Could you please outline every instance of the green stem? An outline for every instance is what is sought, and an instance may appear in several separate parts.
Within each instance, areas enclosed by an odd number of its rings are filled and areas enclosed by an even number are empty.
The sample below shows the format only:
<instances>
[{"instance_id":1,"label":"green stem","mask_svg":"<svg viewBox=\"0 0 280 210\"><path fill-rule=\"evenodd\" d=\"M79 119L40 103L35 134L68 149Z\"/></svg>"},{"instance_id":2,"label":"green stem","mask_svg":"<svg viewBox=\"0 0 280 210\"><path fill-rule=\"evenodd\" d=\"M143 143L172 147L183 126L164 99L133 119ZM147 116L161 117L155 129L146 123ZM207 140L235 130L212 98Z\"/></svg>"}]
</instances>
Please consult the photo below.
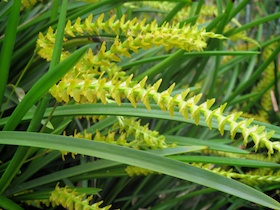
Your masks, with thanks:
<instances>
[{"instance_id":1,"label":"green stem","mask_svg":"<svg viewBox=\"0 0 280 210\"><path fill-rule=\"evenodd\" d=\"M236 96L240 94L249 87L258 79L261 74L267 67L275 58L280 51L280 45L278 45L273 52L261 66L255 70L255 72L251 75L250 80L249 80L245 83L242 84L238 86L234 92L230 95L231 96L223 101L225 101L229 102L229 101L233 100Z\"/></svg>"},{"instance_id":2,"label":"green stem","mask_svg":"<svg viewBox=\"0 0 280 210\"><path fill-rule=\"evenodd\" d=\"M179 11L187 4L185 3L178 3L165 17L159 24L159 26L160 26L166 22L169 22L178 12Z\"/></svg>"},{"instance_id":3,"label":"green stem","mask_svg":"<svg viewBox=\"0 0 280 210\"><path fill-rule=\"evenodd\" d=\"M234 28L230 30L225 33L225 36L230 37L228 36L233 36L233 35L238 33L242 31L244 31L248 29L258 25L272 20L277 19L280 17L280 12L273 14L256 20L242 26L238 28Z\"/></svg>"},{"instance_id":4,"label":"green stem","mask_svg":"<svg viewBox=\"0 0 280 210\"><path fill-rule=\"evenodd\" d=\"M50 19L50 23L55 21L59 10L57 9L59 9L60 1L53 1L52 6Z\"/></svg>"},{"instance_id":5,"label":"green stem","mask_svg":"<svg viewBox=\"0 0 280 210\"><path fill-rule=\"evenodd\" d=\"M49 69L53 69L60 61L61 54L62 50L64 33L65 23L66 25L66 20L67 6L68 2L67 0L63 0L62 3L60 13L57 30L55 43L54 46L52 58Z\"/></svg>"},{"instance_id":6,"label":"green stem","mask_svg":"<svg viewBox=\"0 0 280 210\"><path fill-rule=\"evenodd\" d=\"M8 209L19 210L23 210L23 208L22 208L11 200L6 197L2 195L0 195L0 207L2 207L4 209Z\"/></svg>"},{"instance_id":7,"label":"green stem","mask_svg":"<svg viewBox=\"0 0 280 210\"><path fill-rule=\"evenodd\" d=\"M148 70L134 78L134 80L140 81L142 79L146 76L152 77L153 76L154 76L173 63L183 55L185 51L183 50L179 50L167 58L165 59L161 62Z\"/></svg>"},{"instance_id":8,"label":"green stem","mask_svg":"<svg viewBox=\"0 0 280 210\"><path fill-rule=\"evenodd\" d=\"M0 107L2 104L4 99L4 95L8 77L10 65L11 65L11 59L15 42L16 38L17 31L17 27L19 20L20 11L21 1L17 0L19 1L14 1L8 20L7 26L5 31L5 35L2 47L2 49L0 57L0 76L1 74L0 81Z\"/></svg>"},{"instance_id":9,"label":"green stem","mask_svg":"<svg viewBox=\"0 0 280 210\"><path fill-rule=\"evenodd\" d=\"M2 194L10 184L12 180L16 175L18 173L21 166L24 162L25 160L28 156L28 152L27 152L29 147L21 146L20 146L15 153L7 168L2 176L0 180L0 194Z\"/></svg>"}]
</instances>

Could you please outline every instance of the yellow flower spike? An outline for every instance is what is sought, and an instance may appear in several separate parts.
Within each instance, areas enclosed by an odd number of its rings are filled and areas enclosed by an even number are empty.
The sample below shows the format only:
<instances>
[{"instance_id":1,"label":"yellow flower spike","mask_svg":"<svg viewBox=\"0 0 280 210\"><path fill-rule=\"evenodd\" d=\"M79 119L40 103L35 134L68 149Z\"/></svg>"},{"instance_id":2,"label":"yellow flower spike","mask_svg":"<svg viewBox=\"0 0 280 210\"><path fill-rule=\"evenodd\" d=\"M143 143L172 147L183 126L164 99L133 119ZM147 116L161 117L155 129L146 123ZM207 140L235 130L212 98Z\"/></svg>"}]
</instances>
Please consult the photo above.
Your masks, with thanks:
<instances>
[{"instance_id":1,"label":"yellow flower spike","mask_svg":"<svg viewBox=\"0 0 280 210\"><path fill-rule=\"evenodd\" d=\"M98 33L99 30L104 30L110 33L116 33L122 30L127 39L122 44L117 38L111 48L106 50L105 43L103 43L99 52L97 55L93 55L92 51L89 51L89 55L82 59L81 62L76 65L76 71L85 71L92 68L96 74L101 67L110 74L110 69L114 69L115 72L121 70L112 62L119 62L120 60L119 55L130 57L129 50L137 52L139 48L150 48L155 45L164 45L165 49L170 49L174 47L177 47L188 50L200 50L201 48L200 44L196 47L193 40L197 38L199 40L205 40L199 33L199 30L188 27L190 36L185 36L180 28L173 30L173 28L178 26L172 25L171 27L167 24L159 28L155 22L145 25L145 21L138 22L137 18L131 21L124 22L124 18L115 21L115 18L111 18L107 21L104 21L104 14L102 14L92 24L92 14L82 24L80 18L78 18L72 27L70 21L66 24L65 33L72 37L77 36L74 34L84 35L84 33L91 34ZM40 33L38 43L39 51L41 56L48 60L51 60L52 50L47 50L46 48L52 49L55 38L55 34L50 27L49 30L44 38ZM63 51L62 58L68 57L69 53ZM39 49L44 47L44 50ZM131 36L137 36L135 38Z\"/></svg>"},{"instance_id":2,"label":"yellow flower spike","mask_svg":"<svg viewBox=\"0 0 280 210\"><path fill-rule=\"evenodd\" d=\"M133 33L133 29L132 26L129 25L132 20L125 21L127 20L125 20L125 16L124 14L121 18L119 24L120 22L120 27L121 31L125 34L134 35ZM129 30L129 34L128 32Z\"/></svg>"},{"instance_id":3,"label":"yellow flower spike","mask_svg":"<svg viewBox=\"0 0 280 210\"><path fill-rule=\"evenodd\" d=\"M47 42L46 44L47 40L43 34L44 33L39 32L37 42L36 41L37 45L38 45L42 47L42 48L46 48L47 44Z\"/></svg>"},{"instance_id":4,"label":"yellow flower spike","mask_svg":"<svg viewBox=\"0 0 280 210\"><path fill-rule=\"evenodd\" d=\"M104 104L108 103L107 102L106 93L107 95L106 91L102 90L103 91L98 91L97 89L96 94L99 99L100 97L101 102ZM120 101L118 97L115 98L118 105L120 105Z\"/></svg>"},{"instance_id":5,"label":"yellow flower spike","mask_svg":"<svg viewBox=\"0 0 280 210\"><path fill-rule=\"evenodd\" d=\"M66 88L67 88L67 84L65 80L61 80L57 86L57 91L58 97L62 99L63 101L68 102L69 102L69 95L64 91L60 91L58 90L62 90Z\"/></svg>"},{"instance_id":6,"label":"yellow flower spike","mask_svg":"<svg viewBox=\"0 0 280 210\"><path fill-rule=\"evenodd\" d=\"M53 30L51 26L50 28L49 26L48 31L46 35L46 37L51 43L55 43L55 35Z\"/></svg>"},{"instance_id":7,"label":"yellow flower spike","mask_svg":"<svg viewBox=\"0 0 280 210\"><path fill-rule=\"evenodd\" d=\"M206 109L210 109L213 105L215 103L215 99L213 98L211 99L207 99L206 102L202 103L200 106L205 108Z\"/></svg>"},{"instance_id":8,"label":"yellow flower spike","mask_svg":"<svg viewBox=\"0 0 280 210\"><path fill-rule=\"evenodd\" d=\"M117 36L115 39L115 41L111 47L110 50L113 53L122 55L126 57L131 57L130 53L128 51L131 45L132 40L131 39L131 38L126 39L124 42L125 43L121 43L118 38ZM135 49L134 50L135 52ZM136 50L137 52L137 49Z\"/></svg>"},{"instance_id":9,"label":"yellow flower spike","mask_svg":"<svg viewBox=\"0 0 280 210\"><path fill-rule=\"evenodd\" d=\"M81 27L81 19L79 16L75 22L74 27L77 32L81 35L83 34L83 29Z\"/></svg>"},{"instance_id":10,"label":"yellow flower spike","mask_svg":"<svg viewBox=\"0 0 280 210\"><path fill-rule=\"evenodd\" d=\"M153 131L149 129L149 124L143 125L142 127L140 123L141 121L134 118L124 118L123 123L124 124L119 124L119 128L120 132L125 132L126 136L133 135L133 136L135 140L131 141L128 146L130 147L139 149L144 148L152 148L150 149L165 148L169 146L171 146L166 144L164 136L160 136L158 132L157 131Z\"/></svg>"},{"instance_id":11,"label":"yellow flower spike","mask_svg":"<svg viewBox=\"0 0 280 210\"><path fill-rule=\"evenodd\" d=\"M156 94L154 98L153 96L154 101L155 101L162 111L166 111L164 100L164 95L167 96L168 96L168 93L166 92L164 93Z\"/></svg>"},{"instance_id":12,"label":"yellow flower spike","mask_svg":"<svg viewBox=\"0 0 280 210\"><path fill-rule=\"evenodd\" d=\"M201 93L199 94L198 94L192 97L193 99L193 103L196 104L198 103L202 96L202 93Z\"/></svg>"},{"instance_id":13,"label":"yellow flower spike","mask_svg":"<svg viewBox=\"0 0 280 210\"><path fill-rule=\"evenodd\" d=\"M93 140L98 141L102 141L106 138L105 137L101 135L101 133L97 130L95 135L93 139Z\"/></svg>"},{"instance_id":14,"label":"yellow flower spike","mask_svg":"<svg viewBox=\"0 0 280 210\"><path fill-rule=\"evenodd\" d=\"M116 141L118 143L116 144L122 145L126 145L127 143L126 139L124 138L126 138L126 134L125 133L121 133L121 134Z\"/></svg>"},{"instance_id":15,"label":"yellow flower spike","mask_svg":"<svg viewBox=\"0 0 280 210\"><path fill-rule=\"evenodd\" d=\"M83 35L83 33L91 34L98 33L99 30L108 31L110 34L122 31L127 40L122 43L117 37L114 43L110 49L106 49L105 43L102 44L98 54L96 56L90 50L87 56L77 65L74 71L66 75L67 80L63 80L69 85L69 88L57 85L51 89L51 93L59 100L69 101L67 94L74 97L75 101L85 102L96 102L98 99L105 103L112 98L120 105L122 99L127 98L131 101L132 105L136 107L136 101L141 99L144 104L149 108L149 98L153 98L162 110L168 110L172 116L174 107L178 106L179 110L186 119L188 116L188 109L190 109L192 116L197 124L199 115L203 113L210 130L213 117L221 121L218 127L223 127L225 123L229 124L231 128L230 132L233 139L239 128L244 133L245 142L249 135L252 137L252 132L244 124L233 122L238 118L237 114L228 118L222 115L225 104L213 111L209 110L212 105L208 101L201 105L197 105L199 97L195 96L192 100L183 101L188 92L180 94L175 97L170 97L172 86L165 92L157 93L160 84L160 80L150 88L146 88L146 81L139 85L131 84L131 77L128 82L123 82L128 79L122 71L115 79L115 83L105 82L113 76L115 72L119 72L120 70L115 63L120 61L118 55L123 56L130 56L129 51L137 52L139 48L149 48L155 45L163 45L167 50L176 47L190 51L195 50L202 50L206 45L205 41L207 37L224 39L223 36L207 32L203 29L201 30L196 27L185 26L181 28L173 24L172 26L165 24L159 28L155 22L145 25L145 21L140 22L136 19L125 22L124 16L120 21L113 18L107 21L103 21L105 15L103 14L92 24L92 15L87 18L82 25L80 18L75 23L73 27L69 21L64 32L71 36L78 34ZM38 47L43 49L52 48L55 38L55 34L50 27L49 32L46 36L39 34ZM96 82L92 79L101 72L105 72L108 79ZM94 81L88 87L89 91L84 88L87 77ZM47 60L51 58L52 51L51 50L43 55ZM71 80L80 81L75 85L71 84ZM256 131L255 135L261 135L261 131ZM88 75L84 75L86 71L92 71ZM64 51L63 56L68 56Z\"/></svg>"},{"instance_id":16,"label":"yellow flower spike","mask_svg":"<svg viewBox=\"0 0 280 210\"><path fill-rule=\"evenodd\" d=\"M98 52L97 57L99 60L106 59L107 55L106 57L106 42L104 42L106 41L102 42L101 46Z\"/></svg>"},{"instance_id":17,"label":"yellow flower spike","mask_svg":"<svg viewBox=\"0 0 280 210\"><path fill-rule=\"evenodd\" d=\"M228 120L229 119L232 117L229 115L226 117L218 117L218 130L220 131L221 135L224 135L224 127Z\"/></svg>"},{"instance_id":18,"label":"yellow flower spike","mask_svg":"<svg viewBox=\"0 0 280 210\"><path fill-rule=\"evenodd\" d=\"M228 103L225 103L223 104L218 108L213 111L215 111L220 115L222 115L225 108L226 108L227 104Z\"/></svg>"},{"instance_id":19,"label":"yellow flower spike","mask_svg":"<svg viewBox=\"0 0 280 210\"><path fill-rule=\"evenodd\" d=\"M253 140L254 144L255 152L257 152L257 150L258 150L261 139L261 136L259 135L257 135L253 133L252 132L251 136ZM263 137L262 140L264 140Z\"/></svg>"},{"instance_id":20,"label":"yellow flower spike","mask_svg":"<svg viewBox=\"0 0 280 210\"><path fill-rule=\"evenodd\" d=\"M230 123L230 133L231 139L235 139L234 138L241 124L239 123L235 123L238 117L240 117L242 114L242 112L239 112L231 114Z\"/></svg>"},{"instance_id":21,"label":"yellow flower spike","mask_svg":"<svg viewBox=\"0 0 280 210\"><path fill-rule=\"evenodd\" d=\"M274 149L276 149L279 153L280 149L280 143L279 141L273 142L269 141L269 140L272 136L274 133L274 131L272 131L268 133L266 132L264 132L260 135L262 135L261 138L260 142L263 143L268 150L268 154L269 156L274 153Z\"/></svg>"},{"instance_id":22,"label":"yellow flower spike","mask_svg":"<svg viewBox=\"0 0 280 210\"><path fill-rule=\"evenodd\" d=\"M166 46L166 44L162 43L163 37L160 33L159 31L157 35L157 33L154 33L153 36L154 36L152 41L153 41L154 44L158 47L163 44L163 46L167 47Z\"/></svg>"},{"instance_id":23,"label":"yellow flower spike","mask_svg":"<svg viewBox=\"0 0 280 210\"><path fill-rule=\"evenodd\" d=\"M211 112L210 112L207 110L203 112L205 119L205 120L207 124L211 131L212 127L212 116ZM206 108L204 109L210 109L215 102L215 99L212 99L208 100L199 106L204 108Z\"/></svg>"},{"instance_id":24,"label":"yellow flower spike","mask_svg":"<svg viewBox=\"0 0 280 210\"><path fill-rule=\"evenodd\" d=\"M252 118L244 120L243 120L238 123L235 124L237 124L239 129L241 129L242 134L244 139L244 145L246 146L248 141L249 131L247 128L252 123L254 119ZM234 123L233 121L232 123Z\"/></svg>"},{"instance_id":25,"label":"yellow flower spike","mask_svg":"<svg viewBox=\"0 0 280 210\"><path fill-rule=\"evenodd\" d=\"M185 100L186 96L189 94L190 90L188 87L186 90L181 93L179 99L178 97L178 101L180 99L181 100Z\"/></svg>"},{"instance_id":26,"label":"yellow flower spike","mask_svg":"<svg viewBox=\"0 0 280 210\"><path fill-rule=\"evenodd\" d=\"M166 108L166 111L167 109L172 117L174 113L174 105L172 108L172 104L171 102L173 97L169 97L171 96L166 94L167 95L163 97L162 103L162 105L163 103ZM170 106L170 110L169 108Z\"/></svg>"},{"instance_id":27,"label":"yellow flower spike","mask_svg":"<svg viewBox=\"0 0 280 210\"><path fill-rule=\"evenodd\" d=\"M86 54L87 58L87 60L91 60L89 61L94 60L94 56L93 52L91 48L90 47Z\"/></svg>"},{"instance_id":28,"label":"yellow flower spike","mask_svg":"<svg viewBox=\"0 0 280 210\"><path fill-rule=\"evenodd\" d=\"M120 34L121 33L120 29L121 31L121 25L119 24L121 24L120 20L116 20L115 23L114 22L111 26L111 30L115 33L113 34Z\"/></svg>"},{"instance_id":29,"label":"yellow flower spike","mask_svg":"<svg viewBox=\"0 0 280 210\"><path fill-rule=\"evenodd\" d=\"M66 87L67 94L71 95L70 94L70 92L74 90L78 85L77 79L74 79L72 78L68 80L65 80L66 84L67 82L68 84Z\"/></svg>"},{"instance_id":30,"label":"yellow flower spike","mask_svg":"<svg viewBox=\"0 0 280 210\"><path fill-rule=\"evenodd\" d=\"M133 31L133 32L137 32L138 30L137 31L137 27L139 24L138 20L135 16L132 20L128 20L127 23L127 27L129 27L125 29L129 29Z\"/></svg>"},{"instance_id":31,"label":"yellow flower spike","mask_svg":"<svg viewBox=\"0 0 280 210\"><path fill-rule=\"evenodd\" d=\"M157 43L152 41L155 40L155 36L156 37L161 35L157 35L150 33L148 33L143 36L143 41L146 41L144 42L148 44L146 45L151 45L152 42L154 42L152 43L158 46L162 43Z\"/></svg>"},{"instance_id":32,"label":"yellow flower spike","mask_svg":"<svg viewBox=\"0 0 280 210\"><path fill-rule=\"evenodd\" d=\"M241 112L235 112L231 114L229 115L231 115L231 119L232 121L236 121L241 115L242 117L243 112L239 111Z\"/></svg>"},{"instance_id":33,"label":"yellow flower spike","mask_svg":"<svg viewBox=\"0 0 280 210\"><path fill-rule=\"evenodd\" d=\"M102 202L95 203L91 205L89 205L90 200L91 202L92 196L87 197L89 198L83 199L87 196L84 194L78 194L74 188L74 190L70 189L66 186L67 187L59 188L57 184L49 199L52 204L53 207L61 205L65 208L70 209L79 209L98 210L108 210L110 207L110 205L102 208L99 207Z\"/></svg>"},{"instance_id":34,"label":"yellow flower spike","mask_svg":"<svg viewBox=\"0 0 280 210\"><path fill-rule=\"evenodd\" d=\"M215 103L215 99L214 98L212 99L207 99L206 102L203 103L203 107L207 108L205 109L210 109L213 105Z\"/></svg>"},{"instance_id":35,"label":"yellow flower spike","mask_svg":"<svg viewBox=\"0 0 280 210\"><path fill-rule=\"evenodd\" d=\"M177 98L180 97L180 94L177 94L173 97L172 98L169 102L167 106L168 111L169 109L170 116L172 116L173 118L174 114L174 111L175 107L177 104Z\"/></svg>"},{"instance_id":36,"label":"yellow flower spike","mask_svg":"<svg viewBox=\"0 0 280 210\"><path fill-rule=\"evenodd\" d=\"M86 79L85 83L83 84L85 84L83 88L82 87L82 92L85 97L86 97L89 102L93 103L95 100L93 99L95 99L94 95L95 95L94 89L93 91L89 86L89 84L87 87L86 83L91 80L87 79Z\"/></svg>"},{"instance_id":37,"label":"yellow flower spike","mask_svg":"<svg viewBox=\"0 0 280 210\"><path fill-rule=\"evenodd\" d=\"M115 139L115 132L109 132L107 136L106 135L106 140L105 141L109 143L113 142Z\"/></svg>"},{"instance_id":38,"label":"yellow flower spike","mask_svg":"<svg viewBox=\"0 0 280 210\"><path fill-rule=\"evenodd\" d=\"M145 18L137 25L136 26L136 31L141 31L141 29L145 28L146 20L146 18Z\"/></svg>"},{"instance_id":39,"label":"yellow flower spike","mask_svg":"<svg viewBox=\"0 0 280 210\"><path fill-rule=\"evenodd\" d=\"M124 92L126 95L128 99L134 108L136 108L136 103L134 94L132 90L133 89L125 89Z\"/></svg>"},{"instance_id":40,"label":"yellow flower spike","mask_svg":"<svg viewBox=\"0 0 280 210\"><path fill-rule=\"evenodd\" d=\"M124 82L119 86L123 87L126 87L127 85L127 87L131 85L133 76L133 74L131 74L131 75L127 77L125 82ZM130 95L131 91L131 89L126 89L124 90L128 92L125 94Z\"/></svg>"},{"instance_id":41,"label":"yellow flower spike","mask_svg":"<svg viewBox=\"0 0 280 210\"><path fill-rule=\"evenodd\" d=\"M187 120L188 118L188 107L186 102L182 100L183 101L178 102L179 113L180 112Z\"/></svg>"},{"instance_id":42,"label":"yellow flower spike","mask_svg":"<svg viewBox=\"0 0 280 210\"><path fill-rule=\"evenodd\" d=\"M213 112L209 110L205 110L204 113L204 115L206 123L210 130L212 130L212 119L214 115L215 112L213 110Z\"/></svg>"},{"instance_id":43,"label":"yellow flower spike","mask_svg":"<svg viewBox=\"0 0 280 210\"><path fill-rule=\"evenodd\" d=\"M266 140L265 143L266 147L268 145L272 147L272 150L275 149L279 152L280 152L280 142L279 141L275 142L270 142L268 139L269 139L269 135L267 133L268 138L267 136L267 142ZM271 143L273 144L270 144Z\"/></svg>"},{"instance_id":44,"label":"yellow flower spike","mask_svg":"<svg viewBox=\"0 0 280 210\"><path fill-rule=\"evenodd\" d=\"M128 88L125 88L126 87L130 86L132 78L133 78L133 74L131 74L126 80L126 81L121 84L120 87L124 87L124 90L124 92L130 102L135 109L136 105L136 104L132 90L133 89Z\"/></svg>"},{"instance_id":45,"label":"yellow flower spike","mask_svg":"<svg viewBox=\"0 0 280 210\"><path fill-rule=\"evenodd\" d=\"M68 20L66 25L65 28L65 34L66 34L72 37L76 37L72 30L72 27L71 22L72 21Z\"/></svg>"},{"instance_id":46,"label":"yellow flower spike","mask_svg":"<svg viewBox=\"0 0 280 210\"><path fill-rule=\"evenodd\" d=\"M199 105L198 107L191 106L190 109L191 117L194 121L196 125L198 125L200 120L200 109Z\"/></svg>"},{"instance_id":47,"label":"yellow flower spike","mask_svg":"<svg viewBox=\"0 0 280 210\"><path fill-rule=\"evenodd\" d=\"M140 87L143 88L145 87L146 83L146 82L148 78L146 75L139 83Z\"/></svg>"},{"instance_id":48,"label":"yellow flower spike","mask_svg":"<svg viewBox=\"0 0 280 210\"><path fill-rule=\"evenodd\" d=\"M268 139L272 138L273 134L274 136L275 131L271 131L267 133L266 134L266 138ZM280 145L280 143L278 140L277 142L273 142L273 143L278 144Z\"/></svg>"},{"instance_id":49,"label":"yellow flower spike","mask_svg":"<svg viewBox=\"0 0 280 210\"><path fill-rule=\"evenodd\" d=\"M109 24L109 22L111 18L110 17L109 21L107 21L103 23L100 24L99 27L102 26L102 28L106 33L110 33L111 31L110 32L111 28Z\"/></svg>"},{"instance_id":50,"label":"yellow flower spike","mask_svg":"<svg viewBox=\"0 0 280 210\"><path fill-rule=\"evenodd\" d=\"M94 26L98 26L103 25L104 15L104 13L101 13L100 15L94 23L95 24L97 24ZM99 27L94 27L97 28Z\"/></svg>"},{"instance_id":51,"label":"yellow flower spike","mask_svg":"<svg viewBox=\"0 0 280 210\"><path fill-rule=\"evenodd\" d=\"M96 87L95 93L98 99L99 98L103 104L106 104L107 103L107 99L106 94L107 96L107 92L104 88L104 87L106 83L106 79L104 78L99 78L97 82L98 83L97 88Z\"/></svg>"},{"instance_id":52,"label":"yellow flower spike","mask_svg":"<svg viewBox=\"0 0 280 210\"><path fill-rule=\"evenodd\" d=\"M91 33L90 33L91 25L93 18L93 14L92 13L85 19L84 24L84 25L86 29L89 33L90 34L93 34Z\"/></svg>"},{"instance_id":53,"label":"yellow flower spike","mask_svg":"<svg viewBox=\"0 0 280 210\"><path fill-rule=\"evenodd\" d=\"M148 110L151 110L150 104L149 91L147 91L141 96L141 100L142 102Z\"/></svg>"},{"instance_id":54,"label":"yellow flower spike","mask_svg":"<svg viewBox=\"0 0 280 210\"><path fill-rule=\"evenodd\" d=\"M164 105L166 107L168 107L168 105L170 101L172 98L171 99L170 95L172 92L175 84L173 83L170 87L161 93L160 92L159 103L160 103Z\"/></svg>"},{"instance_id":55,"label":"yellow flower spike","mask_svg":"<svg viewBox=\"0 0 280 210\"><path fill-rule=\"evenodd\" d=\"M243 138L244 146L247 146L249 134L248 130L244 129L242 129L242 134Z\"/></svg>"},{"instance_id":56,"label":"yellow flower spike","mask_svg":"<svg viewBox=\"0 0 280 210\"><path fill-rule=\"evenodd\" d=\"M248 119L247 119L243 122L245 122L245 127L249 127L249 125L255 120L252 118Z\"/></svg>"},{"instance_id":57,"label":"yellow flower spike","mask_svg":"<svg viewBox=\"0 0 280 210\"><path fill-rule=\"evenodd\" d=\"M173 83L167 90L168 94L170 95L172 92L175 86L175 83Z\"/></svg>"},{"instance_id":58,"label":"yellow flower spike","mask_svg":"<svg viewBox=\"0 0 280 210\"><path fill-rule=\"evenodd\" d=\"M140 46L135 45L134 40L135 39L131 36L127 37L127 38L123 44L123 47L131 50L135 53L138 53L139 47Z\"/></svg>"},{"instance_id":59,"label":"yellow flower spike","mask_svg":"<svg viewBox=\"0 0 280 210\"><path fill-rule=\"evenodd\" d=\"M76 102L80 102L81 99L80 90L76 89L74 91L73 89L70 93L70 96L73 97Z\"/></svg>"},{"instance_id":60,"label":"yellow flower spike","mask_svg":"<svg viewBox=\"0 0 280 210\"><path fill-rule=\"evenodd\" d=\"M121 95L119 91L115 91L113 95L112 93L112 96L116 102L120 107L121 103Z\"/></svg>"},{"instance_id":61,"label":"yellow flower spike","mask_svg":"<svg viewBox=\"0 0 280 210\"><path fill-rule=\"evenodd\" d=\"M226 103L224 104L212 111L207 109L205 110L204 111L204 115L206 120L206 124L207 123L212 123L212 118L215 116L217 116L221 118L224 116L222 115L224 110L226 106ZM208 125L210 129L212 129L212 125L210 124L210 126Z\"/></svg>"},{"instance_id":62,"label":"yellow flower spike","mask_svg":"<svg viewBox=\"0 0 280 210\"><path fill-rule=\"evenodd\" d=\"M265 130L265 126L257 126L256 133L258 134L264 131Z\"/></svg>"},{"instance_id":63,"label":"yellow flower spike","mask_svg":"<svg viewBox=\"0 0 280 210\"><path fill-rule=\"evenodd\" d=\"M143 39L142 35L138 35L137 37L133 39L133 42L134 46L141 46L144 48L142 49L147 49L147 45L150 45L147 43L143 44ZM132 42L127 42L125 43L130 44L128 45L127 46L127 47L132 44L130 43Z\"/></svg>"},{"instance_id":64,"label":"yellow flower spike","mask_svg":"<svg viewBox=\"0 0 280 210\"><path fill-rule=\"evenodd\" d=\"M162 82L162 79L160 79L155 83L154 83L152 87L153 87L154 91L157 92Z\"/></svg>"},{"instance_id":65,"label":"yellow flower spike","mask_svg":"<svg viewBox=\"0 0 280 210\"><path fill-rule=\"evenodd\" d=\"M112 30L114 27L115 23L114 22L116 18L116 14L113 14L107 22L107 24ZM117 21L118 23L118 20Z\"/></svg>"}]
</instances>

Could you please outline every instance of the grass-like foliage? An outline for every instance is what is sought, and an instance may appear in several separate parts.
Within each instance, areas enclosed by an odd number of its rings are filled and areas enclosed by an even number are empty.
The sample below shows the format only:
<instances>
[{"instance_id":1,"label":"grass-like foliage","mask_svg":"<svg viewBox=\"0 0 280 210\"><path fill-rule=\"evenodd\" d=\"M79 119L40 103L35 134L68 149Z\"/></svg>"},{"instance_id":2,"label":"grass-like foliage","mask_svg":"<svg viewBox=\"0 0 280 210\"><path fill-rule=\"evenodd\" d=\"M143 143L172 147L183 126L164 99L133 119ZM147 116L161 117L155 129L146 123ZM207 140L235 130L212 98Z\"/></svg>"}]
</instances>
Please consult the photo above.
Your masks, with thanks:
<instances>
[{"instance_id":1,"label":"grass-like foliage","mask_svg":"<svg viewBox=\"0 0 280 210\"><path fill-rule=\"evenodd\" d=\"M144 209L160 210L173 209L280 209L280 167L279 90L280 14L278 1L259 1L241 0L231 1L209 0L129 1L115 0L77 1L67 0L59 1L0 1L0 152L0 209L127 209L131 210Z\"/></svg>"}]
</instances>

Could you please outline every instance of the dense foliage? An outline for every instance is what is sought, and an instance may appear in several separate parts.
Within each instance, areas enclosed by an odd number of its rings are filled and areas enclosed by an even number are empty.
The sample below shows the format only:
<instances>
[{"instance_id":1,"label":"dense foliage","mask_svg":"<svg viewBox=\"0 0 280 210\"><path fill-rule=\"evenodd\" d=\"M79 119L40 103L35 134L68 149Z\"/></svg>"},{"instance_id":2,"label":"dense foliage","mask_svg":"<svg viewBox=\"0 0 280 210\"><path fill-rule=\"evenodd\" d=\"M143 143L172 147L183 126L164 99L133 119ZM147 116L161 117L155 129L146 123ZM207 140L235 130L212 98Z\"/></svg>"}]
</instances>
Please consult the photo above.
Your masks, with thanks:
<instances>
[{"instance_id":1,"label":"dense foliage","mask_svg":"<svg viewBox=\"0 0 280 210\"><path fill-rule=\"evenodd\" d=\"M0 102L1 106L0 123L0 208L7 209L115 209L241 209L280 209L280 166L279 91L280 13L277 0L258 1L242 0L230 1L198 0L140 1L105 0L79 1L65 0L59 1L9 0L0 2Z\"/></svg>"}]
</instances>

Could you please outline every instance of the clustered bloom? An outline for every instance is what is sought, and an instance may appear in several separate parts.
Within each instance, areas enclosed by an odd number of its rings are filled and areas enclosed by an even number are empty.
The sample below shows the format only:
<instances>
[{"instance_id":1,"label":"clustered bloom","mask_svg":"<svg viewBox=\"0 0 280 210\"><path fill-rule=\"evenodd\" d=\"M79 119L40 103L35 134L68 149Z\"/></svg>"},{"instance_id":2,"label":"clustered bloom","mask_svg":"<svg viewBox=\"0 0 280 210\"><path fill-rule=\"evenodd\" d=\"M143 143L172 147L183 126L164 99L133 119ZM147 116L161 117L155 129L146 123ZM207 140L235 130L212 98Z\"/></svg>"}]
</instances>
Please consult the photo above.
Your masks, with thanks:
<instances>
[{"instance_id":1,"label":"clustered bloom","mask_svg":"<svg viewBox=\"0 0 280 210\"><path fill-rule=\"evenodd\" d=\"M57 185L51 195L49 200L51 201L52 206L58 206L60 205L68 209L79 209L98 210L106 210L110 209L111 206L100 207L100 206L103 202L102 201L95 203L91 205L89 204L90 200L91 202L92 196L90 196L85 199L83 198L87 195L83 194L78 194L76 190L71 189L66 186L62 188L61 188Z\"/></svg>"},{"instance_id":2,"label":"clustered bloom","mask_svg":"<svg viewBox=\"0 0 280 210\"><path fill-rule=\"evenodd\" d=\"M91 48L69 73L50 89L50 92L57 101L66 103L73 99L78 103L91 103L102 102L103 104L110 103L117 103L119 106L127 98L134 107L141 101L149 110L151 101L156 104L164 111L169 111L171 116L174 114L175 110L179 112L187 119L191 117L197 125L199 123L202 115L209 128L212 129L213 119L218 123L218 129L222 135L224 134L225 126L229 126L229 130L232 140L237 132L241 132L246 145L250 137L255 144L256 151L259 146L265 146L268 150L269 155L274 153L274 149L280 151L280 142L272 142L269 140L272 136L274 132L266 133L264 126L250 125L254 119L238 120L242 113L238 111L228 115L224 114L226 103L213 110L210 109L214 103L215 99L208 100L200 104L198 103L202 95L200 94L190 97L188 95L189 89L175 95L171 95L176 84L172 84L167 90L160 92L158 91L162 80L160 79L152 85L146 84L147 77L145 77L139 82L133 80L133 75L127 75L117 64L121 61L123 57L130 57L132 53L136 53L141 49L148 49L155 47L163 46L166 50L177 48L188 52L193 51L202 51L206 46L206 39L210 38L225 39L224 36L210 32L206 32L205 29L199 29L195 26L191 26L185 25L182 27L178 24L169 25L169 22L159 26L156 22L146 23L146 20L140 21L136 18L132 20L125 20L125 16L117 20L115 15L104 21L105 15L102 14L94 20L92 14L83 21L79 18L72 24L70 21L66 24L64 41L66 42L70 39L86 36L98 36L104 34L109 34L116 37L111 45L103 41L96 53ZM53 47L55 40L56 33L51 27L46 35L40 34L37 42L38 54L47 60L51 59ZM124 134L119 136L115 142L115 132L109 133L106 137L97 132L95 139L120 144L127 144ZM141 135L142 140L136 147L140 147L148 143L144 136L150 131L146 130ZM61 57L62 60L69 56L70 52L63 50ZM159 148L158 142L153 142L150 137L148 145L154 144L153 148ZM132 134L139 137L139 131Z\"/></svg>"}]
</instances>

